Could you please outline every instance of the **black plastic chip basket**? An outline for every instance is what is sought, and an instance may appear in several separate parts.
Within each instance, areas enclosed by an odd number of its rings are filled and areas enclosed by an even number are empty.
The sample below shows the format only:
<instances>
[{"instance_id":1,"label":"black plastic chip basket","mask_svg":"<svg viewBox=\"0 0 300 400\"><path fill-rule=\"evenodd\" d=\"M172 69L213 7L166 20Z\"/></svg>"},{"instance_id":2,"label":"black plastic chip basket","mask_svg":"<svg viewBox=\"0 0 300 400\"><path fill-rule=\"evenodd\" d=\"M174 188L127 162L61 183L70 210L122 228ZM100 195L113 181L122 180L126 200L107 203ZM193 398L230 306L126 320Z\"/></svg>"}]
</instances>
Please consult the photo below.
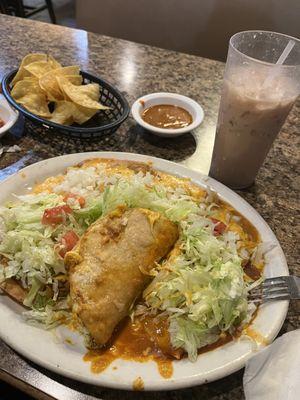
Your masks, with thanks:
<instances>
[{"instance_id":1,"label":"black plastic chip basket","mask_svg":"<svg viewBox=\"0 0 300 400\"><path fill-rule=\"evenodd\" d=\"M5 75L2 81L2 90L5 97L10 104L27 118L31 121L31 126L37 126L40 132L42 126L43 133L54 131L55 133L82 139L90 139L111 134L117 130L121 124L125 121L129 114L129 104L123 95L112 85L101 78L96 77L84 71L79 72L83 78L83 84L96 83L100 84L100 96L99 100L101 104L110 107L110 109L104 110L100 110L88 121L82 125L74 124L70 126L54 123L32 113L13 99L10 93L11 89L11 83L18 70L15 70Z\"/></svg>"}]
</instances>

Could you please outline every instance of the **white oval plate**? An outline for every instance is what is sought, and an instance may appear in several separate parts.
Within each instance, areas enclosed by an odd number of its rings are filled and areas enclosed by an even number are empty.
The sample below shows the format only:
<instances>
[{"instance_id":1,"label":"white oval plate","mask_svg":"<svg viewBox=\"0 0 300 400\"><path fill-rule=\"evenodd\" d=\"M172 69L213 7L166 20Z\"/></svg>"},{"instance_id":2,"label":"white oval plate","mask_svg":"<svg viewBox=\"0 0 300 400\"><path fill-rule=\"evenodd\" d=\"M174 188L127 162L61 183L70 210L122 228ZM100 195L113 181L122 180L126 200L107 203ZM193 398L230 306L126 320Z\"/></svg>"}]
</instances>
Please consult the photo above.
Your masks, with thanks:
<instances>
[{"instance_id":1,"label":"white oval plate","mask_svg":"<svg viewBox=\"0 0 300 400\"><path fill-rule=\"evenodd\" d=\"M212 351L200 355L194 364L185 359L173 362L174 372L171 379L165 379L161 377L154 362L139 363L122 360L117 360L101 374L93 374L90 370L90 364L82 359L86 350L79 335L68 331L65 327L61 327L51 332L27 325L21 318L22 307L6 296L0 296L0 337L9 345L21 354L36 363L57 373L77 380L96 385L122 389L132 389L133 381L138 377L142 378L146 390L160 390L177 389L197 385L218 379L228 375L240 369L256 350L255 346L250 340L242 339L227 344ZM91 152L66 155L42 161L27 167L0 183L0 205L10 198L12 193L20 194L29 189L37 182L42 180L49 176L63 172L66 168L88 158L99 157L141 161L152 161L154 167L168 173L190 178L197 184L203 187L210 186L225 200L252 222L260 234L263 242L275 245L275 248L266 255L265 277L270 277L288 274L288 269L283 252L274 234L259 214L244 200L225 186L196 172L175 163L152 157L136 154L112 152ZM261 307L251 327L269 342L273 340L279 332L287 313L288 301L283 301L266 304ZM69 345L67 339L71 339L73 343Z\"/></svg>"}]
</instances>

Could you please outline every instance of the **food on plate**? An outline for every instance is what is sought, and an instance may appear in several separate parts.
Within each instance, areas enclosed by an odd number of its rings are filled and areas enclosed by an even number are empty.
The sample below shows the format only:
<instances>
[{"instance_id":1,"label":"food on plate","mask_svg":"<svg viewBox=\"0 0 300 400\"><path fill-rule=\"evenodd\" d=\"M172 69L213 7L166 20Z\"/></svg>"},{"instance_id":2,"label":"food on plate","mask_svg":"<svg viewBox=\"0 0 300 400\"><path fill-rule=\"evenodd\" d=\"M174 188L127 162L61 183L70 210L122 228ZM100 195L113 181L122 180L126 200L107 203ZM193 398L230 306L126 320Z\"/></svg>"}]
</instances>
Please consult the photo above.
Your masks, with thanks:
<instances>
[{"instance_id":1,"label":"food on plate","mask_svg":"<svg viewBox=\"0 0 300 400\"><path fill-rule=\"evenodd\" d=\"M30 194L15 195L16 200L3 205L0 210L0 284L4 290L27 308L22 314L27 322L49 329L63 323L83 333L89 346L110 342L95 356L110 359L137 354L139 360L154 357L163 359L187 357L195 362L198 352L234 338L254 318L256 307L248 298L248 292L261 282L265 248L252 224L209 189L205 190L189 181L154 169L146 163L108 159L91 159L69 168L63 174L51 177L36 185ZM120 322L112 334L113 327Z\"/></svg>"},{"instance_id":2,"label":"food on plate","mask_svg":"<svg viewBox=\"0 0 300 400\"><path fill-rule=\"evenodd\" d=\"M151 106L143 110L142 115L142 119L149 124L156 127L167 129L177 129L186 127L193 122L193 117L188 111L181 107L175 105L165 104Z\"/></svg>"},{"instance_id":3,"label":"food on plate","mask_svg":"<svg viewBox=\"0 0 300 400\"><path fill-rule=\"evenodd\" d=\"M0 118L0 128L4 126L5 125L5 121L4 120Z\"/></svg>"},{"instance_id":4,"label":"food on plate","mask_svg":"<svg viewBox=\"0 0 300 400\"><path fill-rule=\"evenodd\" d=\"M71 125L74 123L81 125L93 117L99 110L105 110L109 108L103 105L99 102L100 94L100 85L95 83L83 84L79 66L70 66L62 67L51 55L34 53L24 57L17 73L12 81L12 85L11 96L20 104L32 113L56 123L64 125Z\"/></svg>"},{"instance_id":5,"label":"food on plate","mask_svg":"<svg viewBox=\"0 0 300 400\"><path fill-rule=\"evenodd\" d=\"M5 292L10 295L13 299L22 304L25 299L27 292L22 286L18 284L18 282L14 279L7 278L5 281L0 284L0 288Z\"/></svg>"},{"instance_id":6,"label":"food on plate","mask_svg":"<svg viewBox=\"0 0 300 400\"><path fill-rule=\"evenodd\" d=\"M131 307L149 281L149 274L151 270L171 249L178 237L178 231L177 226L159 213L140 208L128 209L120 207L110 213L105 217L99 219L89 227L77 244L75 249L67 253L65 257L65 264L69 270L70 290L73 312L77 314L97 344L104 345L110 338L116 325L128 315Z\"/></svg>"}]
</instances>

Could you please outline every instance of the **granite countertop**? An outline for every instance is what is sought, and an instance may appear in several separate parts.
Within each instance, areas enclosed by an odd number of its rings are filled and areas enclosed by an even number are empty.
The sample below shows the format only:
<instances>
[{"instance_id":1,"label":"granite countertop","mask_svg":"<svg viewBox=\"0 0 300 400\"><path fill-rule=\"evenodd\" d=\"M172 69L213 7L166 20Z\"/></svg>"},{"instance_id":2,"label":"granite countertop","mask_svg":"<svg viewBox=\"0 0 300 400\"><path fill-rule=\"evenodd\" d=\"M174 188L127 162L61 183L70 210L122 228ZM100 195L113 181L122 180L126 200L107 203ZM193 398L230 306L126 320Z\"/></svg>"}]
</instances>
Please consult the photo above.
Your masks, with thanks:
<instances>
[{"instance_id":1,"label":"granite countertop","mask_svg":"<svg viewBox=\"0 0 300 400\"><path fill-rule=\"evenodd\" d=\"M22 57L31 52L48 52L65 65L79 64L83 70L103 77L118 87L125 95L131 105L137 97L153 92L162 91L177 92L191 97L202 104L205 114L204 122L196 131L194 135L188 134L172 140L159 138L148 134L136 125L130 117L115 134L92 142L65 139L61 137L36 135L26 124L24 134L10 133L0 139L0 146L16 144L22 148L20 152L3 154L0 158L0 177L13 171L7 167L19 160L24 160L24 165L46 158L68 153L99 150L127 151L152 155L183 163L204 173L208 173L211 158L224 63L102 36L82 31L11 17L0 15L0 81L4 74L17 67ZM298 199L300 182L298 171L299 163L299 154L300 106L299 101L294 107L273 146L257 178L254 186L247 190L237 192L260 213L274 231L284 250L291 273L300 275L299 257L297 251L297 233L299 209ZM173 392L136 393L115 391L107 389L97 389L97 395L104 399L148 398L159 399L172 398L176 399L195 398L221 400L243 399L242 380L242 370L228 377L213 383L194 388ZM300 327L296 304L291 303L287 318L280 334ZM74 388L78 388L95 395L95 389L60 377L36 367L47 375ZM0 345L0 359L4 356ZM8 356L6 363L12 362Z\"/></svg>"}]
</instances>

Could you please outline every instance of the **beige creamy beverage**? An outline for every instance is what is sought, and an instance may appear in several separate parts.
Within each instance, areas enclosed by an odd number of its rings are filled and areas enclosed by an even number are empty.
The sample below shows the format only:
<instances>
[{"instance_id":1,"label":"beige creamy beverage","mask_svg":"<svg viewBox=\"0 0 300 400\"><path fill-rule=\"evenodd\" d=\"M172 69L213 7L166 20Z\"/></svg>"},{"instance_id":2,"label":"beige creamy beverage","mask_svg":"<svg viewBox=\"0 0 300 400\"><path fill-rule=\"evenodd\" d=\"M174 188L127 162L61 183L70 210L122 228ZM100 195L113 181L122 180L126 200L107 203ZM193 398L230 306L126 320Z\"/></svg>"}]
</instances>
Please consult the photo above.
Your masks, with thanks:
<instances>
[{"instance_id":1,"label":"beige creamy beverage","mask_svg":"<svg viewBox=\"0 0 300 400\"><path fill-rule=\"evenodd\" d=\"M243 188L251 185L273 142L296 99L294 89L288 79L283 76L278 76L268 80L265 74L246 67L240 67L231 71L230 79L225 77L223 85L222 99L221 101L215 143L210 175L216 179L233 188Z\"/></svg>"}]
</instances>

